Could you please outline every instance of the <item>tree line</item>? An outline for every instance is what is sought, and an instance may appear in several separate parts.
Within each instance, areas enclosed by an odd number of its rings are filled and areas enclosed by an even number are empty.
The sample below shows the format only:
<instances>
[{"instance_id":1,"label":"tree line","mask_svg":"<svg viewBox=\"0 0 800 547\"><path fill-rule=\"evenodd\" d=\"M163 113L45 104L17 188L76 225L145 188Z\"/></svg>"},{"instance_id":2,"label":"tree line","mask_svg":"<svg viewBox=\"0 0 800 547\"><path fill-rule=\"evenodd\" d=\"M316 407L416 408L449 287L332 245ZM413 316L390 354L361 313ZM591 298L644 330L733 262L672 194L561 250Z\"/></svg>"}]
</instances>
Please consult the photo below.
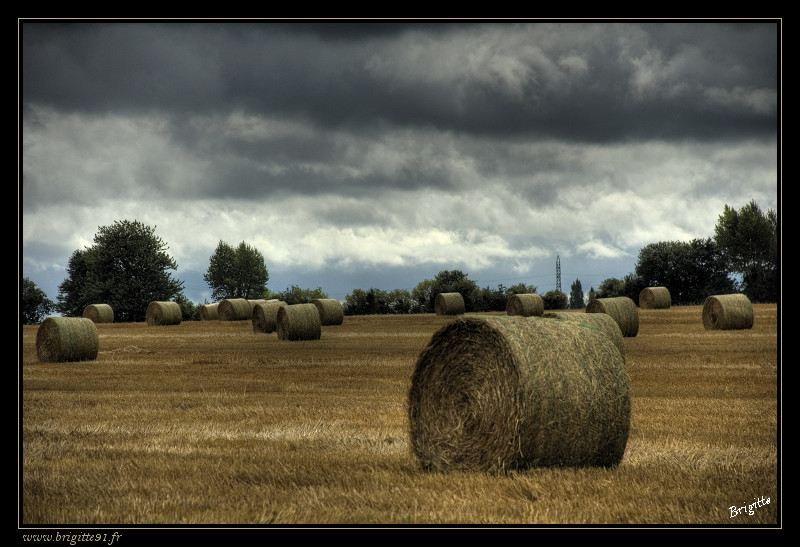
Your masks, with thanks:
<instances>
[{"instance_id":1,"label":"tree line","mask_svg":"<svg viewBox=\"0 0 800 547\"><path fill-rule=\"evenodd\" d=\"M774 209L763 212L754 200L737 210L726 205L716 224L714 236L688 241L664 241L650 244L640 249L634 271L622 279L608 278L585 294L578 278L572 283L569 296L558 289L541 295L546 309L583 308L587 299L627 296L636 302L642 289L654 286L668 287L674 305L701 304L708 295L742 292L755 302L777 302L779 281L778 262L778 217ZM190 301L183 295L183 282L174 278L170 270L177 270L177 262L167 254L168 246L155 232L155 228L136 221L123 220L99 229L92 246L74 251L67 262L67 277L59 286L57 301L53 301L27 277L22 280L21 320L24 325L38 323L55 311L65 316L81 316L86 305L107 302L114 310L116 322L144 321L149 302L171 300L180 304L185 320L198 320L200 305ZM412 290L355 289L346 296L343 306L346 315L432 313L436 296L443 292L459 292L464 298L466 311L504 311L509 296L537 292L537 287L523 283L511 286L481 287L460 270L442 270L432 279L424 279ZM204 279L211 289L213 302L228 298L265 299L276 298L291 304L306 303L315 298L328 298L321 288L307 289L292 285L277 293L266 288L269 276L263 254L244 241L233 247L221 240L210 258Z\"/></svg>"}]
</instances>

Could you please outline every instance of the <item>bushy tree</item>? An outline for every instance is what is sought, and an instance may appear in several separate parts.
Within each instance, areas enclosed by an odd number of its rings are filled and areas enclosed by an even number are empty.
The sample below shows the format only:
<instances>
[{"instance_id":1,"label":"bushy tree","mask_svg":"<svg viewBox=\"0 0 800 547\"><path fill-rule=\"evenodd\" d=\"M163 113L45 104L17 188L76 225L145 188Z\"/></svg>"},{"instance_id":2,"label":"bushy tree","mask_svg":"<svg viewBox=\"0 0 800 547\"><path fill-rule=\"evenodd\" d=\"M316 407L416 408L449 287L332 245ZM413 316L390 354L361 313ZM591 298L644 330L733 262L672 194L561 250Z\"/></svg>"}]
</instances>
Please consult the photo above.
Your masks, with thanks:
<instances>
[{"instance_id":1,"label":"bushy tree","mask_svg":"<svg viewBox=\"0 0 800 547\"><path fill-rule=\"evenodd\" d=\"M524 283L520 283L511 286L506 289L506 297L512 296L516 294L522 294L537 293L537 287L533 285L528 285Z\"/></svg>"},{"instance_id":2,"label":"bushy tree","mask_svg":"<svg viewBox=\"0 0 800 547\"><path fill-rule=\"evenodd\" d=\"M587 292L588 302L590 302L595 299L598 298L597 292L595 291L594 287L590 287L590 289L588 293Z\"/></svg>"},{"instance_id":3,"label":"bushy tree","mask_svg":"<svg viewBox=\"0 0 800 547\"><path fill-rule=\"evenodd\" d=\"M505 311L507 308L507 289L500 283L496 289L492 289L488 286L479 290L475 304L475 311Z\"/></svg>"},{"instance_id":4,"label":"bushy tree","mask_svg":"<svg viewBox=\"0 0 800 547\"><path fill-rule=\"evenodd\" d=\"M212 299L217 301L229 298L262 299L266 293L269 276L262 253L242 240L236 249L221 240L210 258L209 266L203 278L212 290Z\"/></svg>"},{"instance_id":5,"label":"bushy tree","mask_svg":"<svg viewBox=\"0 0 800 547\"><path fill-rule=\"evenodd\" d=\"M144 321L149 302L172 300L183 296L183 282L174 279L168 270L177 270L177 262L166 253L168 247L161 238L155 235L155 228L147 226L140 221L115 221L113 225L101 227L94 238L94 245L83 250L76 250L70 258L67 269L68 276L60 286L56 309L66 316L82 316L83 310L88 304L107 303L113 308L116 322Z\"/></svg>"},{"instance_id":6,"label":"bushy tree","mask_svg":"<svg viewBox=\"0 0 800 547\"><path fill-rule=\"evenodd\" d=\"M550 290L542 296L544 310L560 310L567 309L568 299L566 294L559 290Z\"/></svg>"},{"instance_id":7,"label":"bushy tree","mask_svg":"<svg viewBox=\"0 0 800 547\"><path fill-rule=\"evenodd\" d=\"M600 283L597 292L597 298L612 298L626 295L625 294L625 281L615 278L607 278Z\"/></svg>"},{"instance_id":8,"label":"bushy tree","mask_svg":"<svg viewBox=\"0 0 800 547\"><path fill-rule=\"evenodd\" d=\"M758 302L777 302L778 294L778 245L777 241L778 221L777 213L770 209L765 214L754 200L737 211L726 204L715 228L715 240L721 259L730 271L742 274L742 292L752 300Z\"/></svg>"},{"instance_id":9,"label":"bushy tree","mask_svg":"<svg viewBox=\"0 0 800 547\"><path fill-rule=\"evenodd\" d=\"M52 313L55 308L55 303L47 297L46 293L42 290L31 280L25 276L22 281L22 291L21 298L22 302L21 311L21 320L22 324L38 324L45 318Z\"/></svg>"},{"instance_id":10,"label":"bushy tree","mask_svg":"<svg viewBox=\"0 0 800 547\"><path fill-rule=\"evenodd\" d=\"M374 288L365 291L361 289L354 289L352 293L348 294L345 299L344 310L345 315L393 314L417 313L419 309L418 303L412 297L411 293L404 289L397 289L390 291Z\"/></svg>"},{"instance_id":11,"label":"bushy tree","mask_svg":"<svg viewBox=\"0 0 800 547\"><path fill-rule=\"evenodd\" d=\"M469 279L467 275L459 270L443 270L438 273L433 280L422 280L412 292L412 297L417 301L422 312L427 313L433 313L436 296L441 293L456 292L461 294L465 303L465 311L469 312L475 310L476 301L479 297L480 290L475 282Z\"/></svg>"},{"instance_id":12,"label":"bushy tree","mask_svg":"<svg viewBox=\"0 0 800 547\"><path fill-rule=\"evenodd\" d=\"M579 279L576 279L571 286L571 290L569 298L569 309L577 309L585 307L584 299L584 295L581 283Z\"/></svg>"},{"instance_id":13,"label":"bushy tree","mask_svg":"<svg viewBox=\"0 0 800 547\"><path fill-rule=\"evenodd\" d=\"M263 298L281 300L290 305L308 303L313 299L324 299L328 298L327 294L319 287L312 289L303 289L295 285L292 285L281 292L267 292Z\"/></svg>"}]
</instances>

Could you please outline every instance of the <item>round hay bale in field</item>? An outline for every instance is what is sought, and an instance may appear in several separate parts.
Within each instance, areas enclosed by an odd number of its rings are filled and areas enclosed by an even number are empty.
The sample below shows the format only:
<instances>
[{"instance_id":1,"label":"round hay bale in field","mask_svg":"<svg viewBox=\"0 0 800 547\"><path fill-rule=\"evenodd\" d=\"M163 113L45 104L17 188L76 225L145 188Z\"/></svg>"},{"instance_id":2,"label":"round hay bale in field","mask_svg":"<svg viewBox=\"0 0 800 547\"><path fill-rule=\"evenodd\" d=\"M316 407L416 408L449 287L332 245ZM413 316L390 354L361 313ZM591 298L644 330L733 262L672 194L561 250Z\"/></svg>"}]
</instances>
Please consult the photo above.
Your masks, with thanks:
<instances>
[{"instance_id":1,"label":"round hay bale in field","mask_svg":"<svg viewBox=\"0 0 800 547\"><path fill-rule=\"evenodd\" d=\"M743 294L710 295L705 301L702 312L702 320L706 330L728 330L749 329L753 327L754 319L754 314L751 302L747 296Z\"/></svg>"},{"instance_id":2,"label":"round hay bale in field","mask_svg":"<svg viewBox=\"0 0 800 547\"><path fill-rule=\"evenodd\" d=\"M440 293L435 297L434 308L436 315L456 315L465 313L465 303L462 295L457 292L453 292L449 293Z\"/></svg>"},{"instance_id":3,"label":"round hay bale in field","mask_svg":"<svg viewBox=\"0 0 800 547\"><path fill-rule=\"evenodd\" d=\"M620 328L624 337L634 337L638 334L639 324L638 310L636 305L633 300L627 297L614 297L612 298L597 298L590 301L586 309L586 313L604 313L609 315L616 321Z\"/></svg>"},{"instance_id":4,"label":"round hay bale in field","mask_svg":"<svg viewBox=\"0 0 800 547\"><path fill-rule=\"evenodd\" d=\"M90 318L61 317L47 317L38 328L36 338L36 346L38 359L42 362L61 362L91 360L95 360L98 354L99 346L99 340L95 324Z\"/></svg>"},{"instance_id":5,"label":"round hay bale in field","mask_svg":"<svg viewBox=\"0 0 800 547\"><path fill-rule=\"evenodd\" d=\"M85 307L82 314L83 317L91 320L95 323L114 323L114 313L112 307L107 304L92 304Z\"/></svg>"},{"instance_id":6,"label":"round hay bale in field","mask_svg":"<svg viewBox=\"0 0 800 547\"><path fill-rule=\"evenodd\" d=\"M508 298L507 305L507 315L518 315L527 317L534 316L542 316L544 312L544 306L543 301L540 295L533 293L526 293L522 294L515 294Z\"/></svg>"},{"instance_id":7,"label":"round hay bale in field","mask_svg":"<svg viewBox=\"0 0 800 547\"><path fill-rule=\"evenodd\" d=\"M566 312L550 311L543 314L544 318L558 319L562 320L573 321L589 328L594 328L598 329L611 339L624 356L623 334L617 322L609 315L602 313Z\"/></svg>"},{"instance_id":8,"label":"round hay bale in field","mask_svg":"<svg viewBox=\"0 0 800 547\"><path fill-rule=\"evenodd\" d=\"M180 325L182 319L182 311L178 303L171 301L153 301L148 306L146 312L146 321L148 325L153 326Z\"/></svg>"},{"instance_id":9,"label":"round hay bale in field","mask_svg":"<svg viewBox=\"0 0 800 547\"><path fill-rule=\"evenodd\" d=\"M598 330L576 322L514 316L483 316L457 319L436 332L418 357L409 390L408 407L411 448L424 470L443 471L453 470L501 472L534 467L616 466L623 458L630 425L630 397L624 357L610 339Z\"/></svg>"},{"instance_id":10,"label":"round hay bale in field","mask_svg":"<svg viewBox=\"0 0 800 547\"><path fill-rule=\"evenodd\" d=\"M343 322L343 308L340 302L335 299L311 299L310 302L316 306L319 312L321 323L323 325L341 325Z\"/></svg>"},{"instance_id":11,"label":"round hay bale in field","mask_svg":"<svg viewBox=\"0 0 800 547\"><path fill-rule=\"evenodd\" d=\"M311 303L282 306L278 308L276 320L277 324L276 328L278 339L283 340L295 341L302 340L317 340L321 338L321 320L317 306Z\"/></svg>"},{"instance_id":12,"label":"round hay bale in field","mask_svg":"<svg viewBox=\"0 0 800 547\"><path fill-rule=\"evenodd\" d=\"M200 307L200 317L201 321L217 320L219 319L218 310L219 303L213 303L211 304L205 304Z\"/></svg>"},{"instance_id":13,"label":"round hay bale in field","mask_svg":"<svg viewBox=\"0 0 800 547\"><path fill-rule=\"evenodd\" d=\"M248 300L241 298L232 298L230 299L225 299L220 302L217 310L218 314L219 320L224 321L234 321L249 320L251 319L252 309Z\"/></svg>"},{"instance_id":14,"label":"round hay bale in field","mask_svg":"<svg viewBox=\"0 0 800 547\"><path fill-rule=\"evenodd\" d=\"M647 287L642 290L639 295L639 307L643 309L669 309L671 306L671 296L668 289L665 287Z\"/></svg>"},{"instance_id":15,"label":"round hay bale in field","mask_svg":"<svg viewBox=\"0 0 800 547\"><path fill-rule=\"evenodd\" d=\"M279 308L288 304L283 301L274 300L258 304L253 308L252 321L253 331L257 333L271 333L277 331L277 313Z\"/></svg>"}]
</instances>

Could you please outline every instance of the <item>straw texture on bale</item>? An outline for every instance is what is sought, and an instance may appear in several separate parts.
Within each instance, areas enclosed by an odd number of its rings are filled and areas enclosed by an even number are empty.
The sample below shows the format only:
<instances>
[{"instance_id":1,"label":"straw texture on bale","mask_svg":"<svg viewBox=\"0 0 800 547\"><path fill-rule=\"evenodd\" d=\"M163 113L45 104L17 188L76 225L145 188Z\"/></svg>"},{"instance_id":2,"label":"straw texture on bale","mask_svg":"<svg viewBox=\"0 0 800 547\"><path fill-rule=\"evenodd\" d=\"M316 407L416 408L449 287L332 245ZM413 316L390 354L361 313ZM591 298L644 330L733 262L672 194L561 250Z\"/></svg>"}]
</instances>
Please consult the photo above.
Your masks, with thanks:
<instances>
[{"instance_id":1,"label":"straw texture on bale","mask_svg":"<svg viewBox=\"0 0 800 547\"><path fill-rule=\"evenodd\" d=\"M274 300L258 304L253 308L252 321L253 331L257 333L271 333L277 331L277 313L279 308L288 304L283 301Z\"/></svg>"},{"instance_id":2,"label":"straw texture on bale","mask_svg":"<svg viewBox=\"0 0 800 547\"><path fill-rule=\"evenodd\" d=\"M451 293L439 293L436 297L434 303L434 308L436 315L456 315L465 313L465 303L462 295L456 291Z\"/></svg>"},{"instance_id":3,"label":"straw texture on bale","mask_svg":"<svg viewBox=\"0 0 800 547\"><path fill-rule=\"evenodd\" d=\"M568 312L548 311L543 314L544 318L557 319L576 322L588 328L593 328L598 329L611 339L624 356L624 351L623 334L617 322L609 315L601 313Z\"/></svg>"},{"instance_id":4,"label":"straw texture on bale","mask_svg":"<svg viewBox=\"0 0 800 547\"><path fill-rule=\"evenodd\" d=\"M283 340L295 341L304 340L316 340L321 338L321 321L318 309L314 304L309 303L305 304L298 304L283 306L279 307L276 320L277 324L276 328L278 339Z\"/></svg>"},{"instance_id":5,"label":"straw texture on bale","mask_svg":"<svg viewBox=\"0 0 800 547\"><path fill-rule=\"evenodd\" d=\"M668 289L665 287L647 287L642 290L639 295L639 307L643 309L667 309L671 307L671 296Z\"/></svg>"},{"instance_id":6,"label":"straw texture on bale","mask_svg":"<svg viewBox=\"0 0 800 547\"><path fill-rule=\"evenodd\" d=\"M419 356L412 376L408 399L409 431L412 451L423 469L434 471L485 471L499 473L514 469L537 467L617 466L623 457L630 427L630 397L624 357L609 338L596 329L571 321L559 321L537 317L490 316L460 318L438 330Z\"/></svg>"},{"instance_id":7,"label":"straw texture on bale","mask_svg":"<svg viewBox=\"0 0 800 547\"><path fill-rule=\"evenodd\" d=\"M753 327L754 317L752 305L748 297L743 294L710 295L705 301L702 312L702 321L706 330L730 330L749 329Z\"/></svg>"},{"instance_id":8,"label":"straw texture on bale","mask_svg":"<svg viewBox=\"0 0 800 547\"><path fill-rule=\"evenodd\" d=\"M42 362L61 362L91 360L95 360L98 354L99 346L99 340L95 324L90 318L60 317L48 317L38 327L36 339L37 358Z\"/></svg>"},{"instance_id":9,"label":"straw texture on bale","mask_svg":"<svg viewBox=\"0 0 800 547\"><path fill-rule=\"evenodd\" d=\"M200 315L201 321L217 320L219 319L218 310L219 303L213 303L211 304L205 304L200 307Z\"/></svg>"},{"instance_id":10,"label":"straw texture on bale","mask_svg":"<svg viewBox=\"0 0 800 547\"><path fill-rule=\"evenodd\" d=\"M241 298L232 298L230 299L225 299L220 302L217 311L219 320L224 321L236 321L251 320L252 309L248 300Z\"/></svg>"},{"instance_id":11,"label":"straw texture on bale","mask_svg":"<svg viewBox=\"0 0 800 547\"><path fill-rule=\"evenodd\" d=\"M316 306L319 312L321 323L323 326L328 325L341 325L343 322L343 308L340 302L335 299L312 299L310 302Z\"/></svg>"},{"instance_id":12,"label":"straw texture on bale","mask_svg":"<svg viewBox=\"0 0 800 547\"><path fill-rule=\"evenodd\" d=\"M639 326L639 317L637 307L633 300L627 297L614 297L612 298L597 298L590 301L586 309L586 313L604 313L609 315L616 321L620 328L624 337L634 337L638 334Z\"/></svg>"},{"instance_id":13,"label":"straw texture on bale","mask_svg":"<svg viewBox=\"0 0 800 547\"><path fill-rule=\"evenodd\" d=\"M248 302L250 306L251 310L251 316L252 318L252 313L255 308L256 305L265 303L269 301L270 300L264 299L249 299Z\"/></svg>"},{"instance_id":14,"label":"straw texture on bale","mask_svg":"<svg viewBox=\"0 0 800 547\"><path fill-rule=\"evenodd\" d=\"M507 302L507 315L518 315L527 317L534 316L542 316L544 312L544 307L543 300L540 295L533 293L527 293L523 294L515 294L510 297Z\"/></svg>"},{"instance_id":15,"label":"straw texture on bale","mask_svg":"<svg viewBox=\"0 0 800 547\"><path fill-rule=\"evenodd\" d=\"M182 311L180 307L176 302L170 301L153 301L148 306L146 312L146 321L148 325L153 326L179 325L182 320Z\"/></svg>"},{"instance_id":16,"label":"straw texture on bale","mask_svg":"<svg viewBox=\"0 0 800 547\"><path fill-rule=\"evenodd\" d=\"M82 314L83 317L91 320L95 323L114 323L114 313L112 307L107 304L92 304L85 307Z\"/></svg>"}]
</instances>

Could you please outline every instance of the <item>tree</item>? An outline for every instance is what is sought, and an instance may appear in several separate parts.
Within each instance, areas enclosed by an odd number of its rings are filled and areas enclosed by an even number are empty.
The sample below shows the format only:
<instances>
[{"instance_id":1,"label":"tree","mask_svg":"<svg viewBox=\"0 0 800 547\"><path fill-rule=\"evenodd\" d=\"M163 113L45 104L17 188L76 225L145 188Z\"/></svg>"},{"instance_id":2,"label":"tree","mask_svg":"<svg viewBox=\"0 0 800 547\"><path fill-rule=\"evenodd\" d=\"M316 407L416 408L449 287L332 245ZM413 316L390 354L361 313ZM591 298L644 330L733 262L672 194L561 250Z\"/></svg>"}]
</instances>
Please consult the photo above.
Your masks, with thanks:
<instances>
[{"instance_id":1,"label":"tree","mask_svg":"<svg viewBox=\"0 0 800 547\"><path fill-rule=\"evenodd\" d=\"M22 298L21 321L24 324L38 324L55 309L55 303L49 299L44 291L37 287L33 281L26 277L22 281Z\"/></svg>"},{"instance_id":2,"label":"tree","mask_svg":"<svg viewBox=\"0 0 800 547\"><path fill-rule=\"evenodd\" d=\"M315 289L303 289L295 285L292 285L281 292L276 293L267 291L264 297L270 299L276 299L281 300L290 305L310 303L312 299L325 299L329 297L322 290L320 286Z\"/></svg>"},{"instance_id":3,"label":"tree","mask_svg":"<svg viewBox=\"0 0 800 547\"><path fill-rule=\"evenodd\" d=\"M516 294L521 294L536 293L537 287L533 285L527 285L524 283L520 283L511 286L506 289L506 297L512 296Z\"/></svg>"},{"instance_id":4,"label":"tree","mask_svg":"<svg viewBox=\"0 0 800 547\"><path fill-rule=\"evenodd\" d=\"M588 296L588 302L590 302L595 299L598 298L597 292L595 291L594 287L590 287L590 289L587 296Z\"/></svg>"},{"instance_id":5,"label":"tree","mask_svg":"<svg viewBox=\"0 0 800 547\"><path fill-rule=\"evenodd\" d=\"M776 302L778 295L778 250L777 241L778 219L777 213L770 209L764 214L754 200L737 211L726 204L715 228L715 240L724 264L733 272L742 274L742 290L751 300L759 302Z\"/></svg>"},{"instance_id":6,"label":"tree","mask_svg":"<svg viewBox=\"0 0 800 547\"><path fill-rule=\"evenodd\" d=\"M559 290L552 290L542 295L543 305L544 309L549 310L562 310L567 308L568 298L566 294Z\"/></svg>"},{"instance_id":7,"label":"tree","mask_svg":"<svg viewBox=\"0 0 800 547\"><path fill-rule=\"evenodd\" d=\"M431 314L434 310L435 298L440 293L459 292L464 299L466 312L474 311L476 302L479 297L480 290L475 282L469 279L466 274L458 270L443 270L438 273L433 280L425 280L419 283L412 293L412 297L418 301L422 311Z\"/></svg>"},{"instance_id":8,"label":"tree","mask_svg":"<svg viewBox=\"0 0 800 547\"><path fill-rule=\"evenodd\" d=\"M640 250L635 272L640 286L664 286L669 290L673 304L683 305L702 304L709 295L735 292L736 286L735 281L729 278L727 269L716 244L711 238L693 240L689 242L674 241L650 244Z\"/></svg>"},{"instance_id":9,"label":"tree","mask_svg":"<svg viewBox=\"0 0 800 547\"><path fill-rule=\"evenodd\" d=\"M235 248L220 240L216 249L210 258L209 266L203 278L212 290L212 299L217 301L229 298L260 299L264 298L269 277L263 255L256 249L243 241Z\"/></svg>"},{"instance_id":10,"label":"tree","mask_svg":"<svg viewBox=\"0 0 800 547\"><path fill-rule=\"evenodd\" d=\"M616 278L607 278L601 282L598 288L596 298L612 298L622 296L624 295L625 282Z\"/></svg>"},{"instance_id":11,"label":"tree","mask_svg":"<svg viewBox=\"0 0 800 547\"><path fill-rule=\"evenodd\" d=\"M571 292L569 298L569 309L577 309L585 307L584 299L584 295L581 283L579 279L576 279L571 286Z\"/></svg>"},{"instance_id":12,"label":"tree","mask_svg":"<svg viewBox=\"0 0 800 547\"><path fill-rule=\"evenodd\" d=\"M165 301L183 297L183 282L174 279L168 270L177 270L177 262L166 253L168 247L161 238L155 235L155 228L147 226L140 221L116 221L110 226L100 227L94 238L94 245L74 252L68 261L68 278L60 285L56 309L66 316L82 316L83 310L88 304L103 303L109 304L114 310L115 321L121 322L144 321L149 303L153 301Z\"/></svg>"}]
</instances>

